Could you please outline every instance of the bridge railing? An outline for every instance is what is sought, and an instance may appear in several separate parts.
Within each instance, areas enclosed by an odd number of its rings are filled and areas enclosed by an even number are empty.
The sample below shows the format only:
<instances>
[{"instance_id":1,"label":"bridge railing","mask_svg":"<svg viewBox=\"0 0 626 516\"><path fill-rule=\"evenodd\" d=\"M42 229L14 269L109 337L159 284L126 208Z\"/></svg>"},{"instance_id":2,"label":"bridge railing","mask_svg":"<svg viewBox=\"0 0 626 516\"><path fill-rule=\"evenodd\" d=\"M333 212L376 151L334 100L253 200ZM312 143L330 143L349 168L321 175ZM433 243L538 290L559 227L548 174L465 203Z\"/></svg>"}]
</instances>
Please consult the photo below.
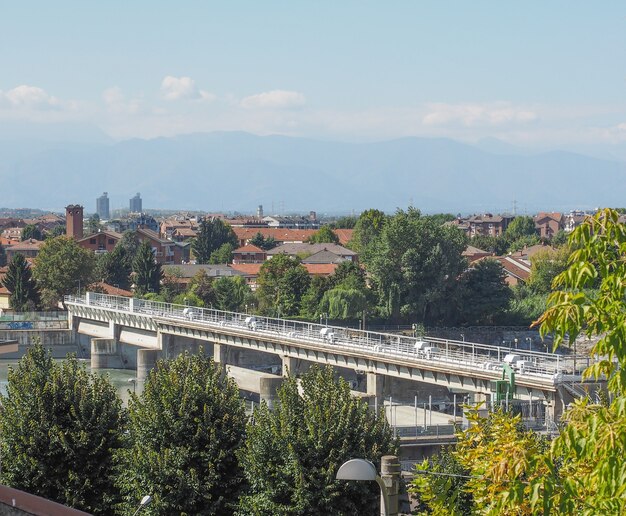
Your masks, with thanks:
<instances>
[{"instance_id":1,"label":"bridge railing","mask_svg":"<svg viewBox=\"0 0 626 516\"><path fill-rule=\"evenodd\" d=\"M574 356L528 350L514 351L503 347L470 342L427 337L415 337L324 325L313 323L195 307L88 292L84 297L67 296L66 303L84 304L118 311L131 312L148 316L184 320L207 325L231 328L239 332L278 336L282 341L309 342L322 347L366 352L370 354L399 358L406 362L447 364L457 370L501 372L506 355L514 354L517 374L524 376L556 377L563 374L577 376L589 363L589 356Z\"/></svg>"}]
</instances>

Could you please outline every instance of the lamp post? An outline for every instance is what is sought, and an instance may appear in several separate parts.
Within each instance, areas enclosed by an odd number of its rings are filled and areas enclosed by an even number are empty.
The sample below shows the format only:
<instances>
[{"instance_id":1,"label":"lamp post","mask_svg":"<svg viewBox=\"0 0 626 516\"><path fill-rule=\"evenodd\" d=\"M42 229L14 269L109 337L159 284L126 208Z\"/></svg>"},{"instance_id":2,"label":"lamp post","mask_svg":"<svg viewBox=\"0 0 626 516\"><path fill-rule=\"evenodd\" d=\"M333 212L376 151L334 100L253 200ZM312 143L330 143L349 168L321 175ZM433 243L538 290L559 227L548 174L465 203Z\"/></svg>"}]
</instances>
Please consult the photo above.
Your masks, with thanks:
<instances>
[{"instance_id":1,"label":"lamp post","mask_svg":"<svg viewBox=\"0 0 626 516\"><path fill-rule=\"evenodd\" d=\"M383 474L390 483L387 484L378 474L374 465L371 461L363 459L352 459L342 464L337 473L336 478L340 480L375 481L380 487L382 500L381 509L381 515L388 516L395 516L398 514L397 505L397 482L399 475L399 465L395 456L386 456L382 458L383 462ZM390 500L388 489L388 485L393 495L393 500ZM387 467L387 473L385 476L385 464ZM397 465L397 472L395 468Z\"/></svg>"},{"instance_id":2,"label":"lamp post","mask_svg":"<svg viewBox=\"0 0 626 516\"><path fill-rule=\"evenodd\" d=\"M137 379L135 378L130 378L126 381L128 381L128 383L132 383L133 385L133 394L137 393L136 392L136 385Z\"/></svg>"},{"instance_id":3,"label":"lamp post","mask_svg":"<svg viewBox=\"0 0 626 516\"><path fill-rule=\"evenodd\" d=\"M149 495L145 495L141 500L136 510L133 514L133 516L135 516L143 509L151 503L152 499L153 498Z\"/></svg>"}]
</instances>

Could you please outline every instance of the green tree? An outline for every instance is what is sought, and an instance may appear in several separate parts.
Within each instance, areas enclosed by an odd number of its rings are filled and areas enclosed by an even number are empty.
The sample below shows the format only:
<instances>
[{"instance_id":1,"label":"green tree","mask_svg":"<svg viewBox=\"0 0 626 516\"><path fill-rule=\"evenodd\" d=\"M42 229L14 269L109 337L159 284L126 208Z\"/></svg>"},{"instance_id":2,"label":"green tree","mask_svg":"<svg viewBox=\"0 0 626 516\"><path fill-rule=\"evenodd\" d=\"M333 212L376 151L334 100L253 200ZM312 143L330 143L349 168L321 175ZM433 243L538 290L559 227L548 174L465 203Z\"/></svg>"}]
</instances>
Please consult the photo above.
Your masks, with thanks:
<instances>
[{"instance_id":1,"label":"green tree","mask_svg":"<svg viewBox=\"0 0 626 516\"><path fill-rule=\"evenodd\" d=\"M126 248L118 244L111 252L100 255L97 260L95 275L96 279L123 289L130 289L131 283L132 263L127 253Z\"/></svg>"},{"instance_id":2,"label":"green tree","mask_svg":"<svg viewBox=\"0 0 626 516\"><path fill-rule=\"evenodd\" d=\"M350 248L364 257L366 255L370 245L378 236L381 232L385 223L386 219L384 212L376 209L371 209L363 212L359 217L355 225L353 234L350 243Z\"/></svg>"},{"instance_id":3,"label":"green tree","mask_svg":"<svg viewBox=\"0 0 626 516\"><path fill-rule=\"evenodd\" d=\"M220 219L214 219L210 220L205 218L200 222L197 237L192 241L191 248L197 264L204 264L209 263L212 253L220 248L223 244L230 243L235 248L238 244L237 238L231 227Z\"/></svg>"},{"instance_id":4,"label":"green tree","mask_svg":"<svg viewBox=\"0 0 626 516\"><path fill-rule=\"evenodd\" d=\"M17 312L28 311L35 311L40 304L40 295L35 282L32 277L30 268L26 260L23 255L17 254L12 260L8 267L7 273L2 281L3 286L10 292L9 301L11 308Z\"/></svg>"},{"instance_id":5,"label":"green tree","mask_svg":"<svg viewBox=\"0 0 626 516\"><path fill-rule=\"evenodd\" d=\"M507 309L513 293L506 282L506 274L500 262L494 259L485 259L474 263L463 275L461 281L462 294L459 309L461 319L463 323L471 325L488 325L497 323L500 315Z\"/></svg>"},{"instance_id":6,"label":"green tree","mask_svg":"<svg viewBox=\"0 0 626 516\"><path fill-rule=\"evenodd\" d=\"M234 247L232 243L228 242L223 244L216 250L212 252L209 260L211 264L226 264L231 263L233 259L233 255Z\"/></svg>"},{"instance_id":7,"label":"green tree","mask_svg":"<svg viewBox=\"0 0 626 516\"><path fill-rule=\"evenodd\" d=\"M551 242L551 244L556 247L560 247L566 244L567 244L568 238L568 232L567 234L564 230L560 230L552 237Z\"/></svg>"},{"instance_id":8,"label":"green tree","mask_svg":"<svg viewBox=\"0 0 626 516\"><path fill-rule=\"evenodd\" d=\"M254 305L254 297L250 288L246 283L245 279L241 276L233 277L221 277L212 282L213 291L215 298L215 307L220 310L240 312L244 310L246 304L250 306Z\"/></svg>"},{"instance_id":9,"label":"green tree","mask_svg":"<svg viewBox=\"0 0 626 516\"><path fill-rule=\"evenodd\" d=\"M387 221L377 239L373 242L366 265L379 296L380 309L382 314L395 320L417 320L426 323L448 322L457 315L452 302L458 294L458 278L466 267L466 261L462 255L467 245L467 237L456 228L439 224L427 218L422 217L418 210L411 208L406 212L400 210Z\"/></svg>"},{"instance_id":10,"label":"green tree","mask_svg":"<svg viewBox=\"0 0 626 516\"><path fill-rule=\"evenodd\" d=\"M56 305L64 296L77 292L79 286L85 288L93 281L96 261L94 253L78 245L74 239L63 236L47 240L42 245L33 267L33 275L41 292L46 305Z\"/></svg>"},{"instance_id":11,"label":"green tree","mask_svg":"<svg viewBox=\"0 0 626 516\"><path fill-rule=\"evenodd\" d=\"M213 306L217 306L216 294L212 283L213 283L204 270L200 270L195 275L190 283L189 291L199 298L205 307Z\"/></svg>"},{"instance_id":12,"label":"green tree","mask_svg":"<svg viewBox=\"0 0 626 516\"><path fill-rule=\"evenodd\" d=\"M330 243L339 244L339 238L335 232L328 226L322 226L320 229L311 235L308 241L311 243Z\"/></svg>"},{"instance_id":13,"label":"green tree","mask_svg":"<svg viewBox=\"0 0 626 516\"><path fill-rule=\"evenodd\" d=\"M322 299L325 293L330 287L329 282L327 277L319 276L312 276L309 286L301 299L301 315L306 318L312 320L317 320L322 311L319 307Z\"/></svg>"},{"instance_id":14,"label":"green tree","mask_svg":"<svg viewBox=\"0 0 626 516\"><path fill-rule=\"evenodd\" d=\"M1 243L0 246L0 267L4 267L7 263L6 251L3 245Z\"/></svg>"},{"instance_id":15,"label":"green tree","mask_svg":"<svg viewBox=\"0 0 626 516\"><path fill-rule=\"evenodd\" d=\"M6 395L0 394L0 446L2 454L2 483L94 514L111 514L115 498L113 453L122 447L122 435L125 421L120 400L114 387L104 377L88 373L75 357L70 357L61 363L55 362L39 343L31 347L15 368L9 367Z\"/></svg>"},{"instance_id":16,"label":"green tree","mask_svg":"<svg viewBox=\"0 0 626 516\"><path fill-rule=\"evenodd\" d=\"M471 240L469 244L484 251L492 253L497 256L501 256L507 254L510 243L505 236L497 236L497 237L486 235L476 235Z\"/></svg>"},{"instance_id":17,"label":"green tree","mask_svg":"<svg viewBox=\"0 0 626 516\"><path fill-rule=\"evenodd\" d=\"M139 249L141 243L138 238L136 232L131 230L127 230L122 234L122 238L120 240L116 245L124 249L126 255L128 260L132 264L137 253Z\"/></svg>"},{"instance_id":18,"label":"green tree","mask_svg":"<svg viewBox=\"0 0 626 516\"><path fill-rule=\"evenodd\" d=\"M31 239L38 240L43 240L42 234L40 230L36 225L32 224L28 224L22 229L21 240L24 241Z\"/></svg>"},{"instance_id":19,"label":"green tree","mask_svg":"<svg viewBox=\"0 0 626 516\"><path fill-rule=\"evenodd\" d=\"M523 237L537 236L537 232L533 218L529 216L516 216L508 226L505 232L507 239L511 242Z\"/></svg>"},{"instance_id":20,"label":"green tree","mask_svg":"<svg viewBox=\"0 0 626 516\"><path fill-rule=\"evenodd\" d=\"M55 226L54 226L51 231L50 231L45 234L45 239L54 238L60 236L62 236L66 234L66 229L65 224L59 224Z\"/></svg>"},{"instance_id":21,"label":"green tree","mask_svg":"<svg viewBox=\"0 0 626 516\"><path fill-rule=\"evenodd\" d=\"M358 218L354 216L341 216L336 221L328 225L333 229L353 229L355 226Z\"/></svg>"},{"instance_id":22,"label":"green tree","mask_svg":"<svg viewBox=\"0 0 626 516\"><path fill-rule=\"evenodd\" d=\"M131 395L129 403L129 447L119 452L119 469L118 486L124 499L123 512L128 515L136 508L138 500L148 492L154 500L143 512L147 514L173 514L218 515L232 514L243 483L243 476L235 453L243 446L246 417L243 403L234 380L224 373L223 367L202 354L193 356L186 352L172 360L159 362L149 375L141 396Z\"/></svg>"},{"instance_id":23,"label":"green tree","mask_svg":"<svg viewBox=\"0 0 626 516\"><path fill-rule=\"evenodd\" d=\"M270 236L266 238L259 232L258 232L253 238L249 240L249 243L264 250L268 250L272 249L278 245L274 237Z\"/></svg>"},{"instance_id":24,"label":"green tree","mask_svg":"<svg viewBox=\"0 0 626 516\"><path fill-rule=\"evenodd\" d=\"M97 233L100 231L100 219L99 215L96 213L89 217L87 225L85 229L86 229L86 233L87 235Z\"/></svg>"},{"instance_id":25,"label":"green tree","mask_svg":"<svg viewBox=\"0 0 626 516\"><path fill-rule=\"evenodd\" d=\"M163 272L160 264L156 261L150 242L146 241L140 245L133 262L133 267L135 287L135 292L141 296L150 292L159 294L161 287L161 282L163 278Z\"/></svg>"},{"instance_id":26,"label":"green tree","mask_svg":"<svg viewBox=\"0 0 626 516\"><path fill-rule=\"evenodd\" d=\"M549 294L552 290L552 283L555 277L564 271L567 267L569 256L571 252L569 247L565 246L555 250L548 248L537 253L530 258L531 264L531 271L527 283L528 287L534 292L540 294Z\"/></svg>"},{"instance_id":27,"label":"green tree","mask_svg":"<svg viewBox=\"0 0 626 516\"><path fill-rule=\"evenodd\" d=\"M345 482L334 479L338 469L345 460L357 457L368 459L379 467L381 456L396 452L396 444L385 418L372 412L364 402L353 397L345 380L334 380L332 368L321 369L314 367L297 380L293 375L286 379L278 394L281 403L272 411L264 403L255 411L253 419L247 428L247 439L239 457L250 487L247 495L241 497L240 514L317 516L322 514L343 515L379 514L380 495L377 485L371 482Z\"/></svg>"},{"instance_id":28,"label":"green tree","mask_svg":"<svg viewBox=\"0 0 626 516\"><path fill-rule=\"evenodd\" d=\"M310 283L310 279L306 270L297 258L292 258L286 255L280 254L268 260L261 266L257 282L258 287L256 292L259 302L259 307L262 313L276 315L280 311L281 315L295 315L300 311L301 301Z\"/></svg>"}]
</instances>

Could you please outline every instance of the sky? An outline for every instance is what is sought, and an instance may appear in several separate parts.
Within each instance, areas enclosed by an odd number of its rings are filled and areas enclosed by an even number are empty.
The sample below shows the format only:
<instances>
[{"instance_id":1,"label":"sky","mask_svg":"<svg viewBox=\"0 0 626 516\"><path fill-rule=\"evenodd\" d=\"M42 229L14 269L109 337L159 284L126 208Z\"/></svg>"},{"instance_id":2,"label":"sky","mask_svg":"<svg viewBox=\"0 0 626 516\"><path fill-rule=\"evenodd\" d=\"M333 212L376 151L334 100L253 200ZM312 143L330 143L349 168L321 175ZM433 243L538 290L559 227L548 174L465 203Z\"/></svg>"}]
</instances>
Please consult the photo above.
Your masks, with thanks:
<instances>
[{"instance_id":1,"label":"sky","mask_svg":"<svg viewBox=\"0 0 626 516\"><path fill-rule=\"evenodd\" d=\"M0 2L0 129L26 124L73 124L77 127L95 126L114 139L151 138L196 132L241 130L259 134L278 134L344 141L374 141L410 136L448 137L473 142L492 137L522 147L585 147L626 145L626 1L527 1L523 2L398 0L391 2L356 0L303 2L285 1L117 1L97 2L59 1Z\"/></svg>"}]
</instances>

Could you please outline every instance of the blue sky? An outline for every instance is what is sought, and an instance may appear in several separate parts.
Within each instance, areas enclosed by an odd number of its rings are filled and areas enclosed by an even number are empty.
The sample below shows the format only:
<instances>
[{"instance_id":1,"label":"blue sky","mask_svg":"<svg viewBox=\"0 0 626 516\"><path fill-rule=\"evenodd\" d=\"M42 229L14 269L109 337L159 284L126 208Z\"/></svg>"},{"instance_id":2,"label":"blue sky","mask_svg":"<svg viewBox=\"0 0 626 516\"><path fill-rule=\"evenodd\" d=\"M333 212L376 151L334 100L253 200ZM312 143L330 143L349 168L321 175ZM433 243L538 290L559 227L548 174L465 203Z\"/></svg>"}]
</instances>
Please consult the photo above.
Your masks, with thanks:
<instances>
[{"instance_id":1,"label":"blue sky","mask_svg":"<svg viewBox=\"0 0 626 516\"><path fill-rule=\"evenodd\" d=\"M484 1L321 1L317 2L271 1L190 2L134 1L84 2L59 0L55 2L5 2L0 7L0 123L30 121L38 123L71 122L96 125L115 138L168 136L198 131L244 130L259 134L281 134L353 141L364 141L409 136L444 136L470 141L493 136L523 146L582 146L626 144L626 1L549 1L508 2Z\"/></svg>"}]
</instances>

